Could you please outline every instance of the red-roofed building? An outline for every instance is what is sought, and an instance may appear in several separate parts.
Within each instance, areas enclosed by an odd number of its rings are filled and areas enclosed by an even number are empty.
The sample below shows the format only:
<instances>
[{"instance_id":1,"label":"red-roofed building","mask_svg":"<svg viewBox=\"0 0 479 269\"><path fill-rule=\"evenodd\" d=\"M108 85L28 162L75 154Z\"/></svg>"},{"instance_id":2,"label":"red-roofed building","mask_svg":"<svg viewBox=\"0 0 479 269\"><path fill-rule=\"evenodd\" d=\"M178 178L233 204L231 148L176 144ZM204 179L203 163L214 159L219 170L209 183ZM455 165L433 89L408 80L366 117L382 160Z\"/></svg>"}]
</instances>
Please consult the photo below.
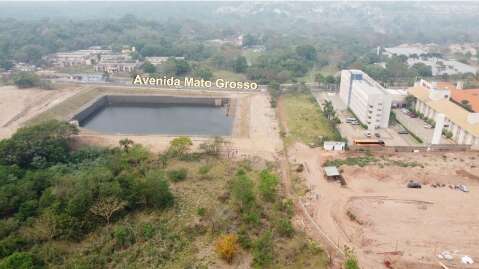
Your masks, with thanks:
<instances>
[{"instance_id":1,"label":"red-roofed building","mask_svg":"<svg viewBox=\"0 0 479 269\"><path fill-rule=\"evenodd\" d=\"M451 94L451 99L456 102L456 103L461 104L463 100L467 100L469 104L474 112L479 112L479 89L459 89L453 84L449 82L437 82L436 85L437 88L450 90Z\"/></svg>"}]
</instances>

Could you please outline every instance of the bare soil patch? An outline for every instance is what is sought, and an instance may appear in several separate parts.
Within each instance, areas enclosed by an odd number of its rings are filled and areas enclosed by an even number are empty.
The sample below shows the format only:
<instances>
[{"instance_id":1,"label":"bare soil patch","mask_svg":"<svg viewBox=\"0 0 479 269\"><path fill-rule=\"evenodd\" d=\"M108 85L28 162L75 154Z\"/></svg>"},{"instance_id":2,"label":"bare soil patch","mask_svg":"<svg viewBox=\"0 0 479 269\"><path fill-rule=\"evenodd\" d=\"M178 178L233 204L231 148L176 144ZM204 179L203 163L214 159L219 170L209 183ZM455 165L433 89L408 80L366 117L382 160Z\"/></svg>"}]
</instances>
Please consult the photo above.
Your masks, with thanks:
<instances>
[{"instance_id":1,"label":"bare soil patch","mask_svg":"<svg viewBox=\"0 0 479 269\"><path fill-rule=\"evenodd\" d=\"M343 159L356 156L349 153L327 153L319 149L312 149L300 144L295 144L289 149L290 161L296 163L304 163L307 168L301 175L310 192L303 198L310 214L319 226L337 246L349 245L354 248L363 268L385 268L385 261L395 269L438 268L438 260L452 268L479 268L479 222L479 210L476 205L479 198L479 170L476 166L478 152L456 153L399 153L392 155L371 155L378 161L367 164L363 167L356 165L345 165L339 166L348 184L342 188L338 182L329 182L323 177L322 164L328 159ZM410 189L405 186L411 178L424 184L421 189ZM444 251L449 251L453 257L452 261L440 260L436 255ZM467 255L477 262L473 265L465 265L460 262L462 255ZM454 188L458 184L468 185L469 192L465 193ZM406 163L414 163L414 165L403 165Z\"/></svg>"}]
</instances>

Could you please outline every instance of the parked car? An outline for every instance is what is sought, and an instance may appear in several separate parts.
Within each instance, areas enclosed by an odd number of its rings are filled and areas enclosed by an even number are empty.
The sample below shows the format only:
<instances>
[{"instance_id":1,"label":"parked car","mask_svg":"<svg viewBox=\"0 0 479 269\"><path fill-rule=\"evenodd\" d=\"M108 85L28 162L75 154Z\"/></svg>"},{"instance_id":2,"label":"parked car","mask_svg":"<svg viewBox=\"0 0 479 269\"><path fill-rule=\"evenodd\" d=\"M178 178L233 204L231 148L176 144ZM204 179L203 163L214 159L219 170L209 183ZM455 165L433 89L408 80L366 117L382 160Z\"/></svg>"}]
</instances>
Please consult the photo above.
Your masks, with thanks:
<instances>
[{"instance_id":1,"label":"parked car","mask_svg":"<svg viewBox=\"0 0 479 269\"><path fill-rule=\"evenodd\" d=\"M404 108L402 108L401 111L405 114L411 113L410 112L408 109Z\"/></svg>"},{"instance_id":2,"label":"parked car","mask_svg":"<svg viewBox=\"0 0 479 269\"><path fill-rule=\"evenodd\" d=\"M375 137L378 138L380 138L381 137L379 133L375 133Z\"/></svg>"},{"instance_id":3,"label":"parked car","mask_svg":"<svg viewBox=\"0 0 479 269\"><path fill-rule=\"evenodd\" d=\"M348 117L347 119L346 117L346 122L350 122L357 121L357 119L352 117Z\"/></svg>"},{"instance_id":4,"label":"parked car","mask_svg":"<svg viewBox=\"0 0 479 269\"><path fill-rule=\"evenodd\" d=\"M406 130L402 130L398 131L398 134L408 134L410 133Z\"/></svg>"},{"instance_id":5,"label":"parked car","mask_svg":"<svg viewBox=\"0 0 479 269\"><path fill-rule=\"evenodd\" d=\"M458 185L457 188L462 191L465 192L469 192L468 188L467 187L467 186L460 184L462 185Z\"/></svg>"},{"instance_id":6,"label":"parked car","mask_svg":"<svg viewBox=\"0 0 479 269\"><path fill-rule=\"evenodd\" d=\"M417 118L417 115L414 113L413 112L409 112L407 115L412 118Z\"/></svg>"},{"instance_id":7,"label":"parked car","mask_svg":"<svg viewBox=\"0 0 479 269\"><path fill-rule=\"evenodd\" d=\"M359 122L358 121L354 121L349 124L353 125L359 125Z\"/></svg>"},{"instance_id":8,"label":"parked car","mask_svg":"<svg viewBox=\"0 0 479 269\"><path fill-rule=\"evenodd\" d=\"M371 138L372 136L373 135L369 132L366 132L365 135L366 137Z\"/></svg>"},{"instance_id":9,"label":"parked car","mask_svg":"<svg viewBox=\"0 0 479 269\"><path fill-rule=\"evenodd\" d=\"M428 129L432 129L434 127L428 124L426 124L425 123L424 128Z\"/></svg>"},{"instance_id":10,"label":"parked car","mask_svg":"<svg viewBox=\"0 0 479 269\"><path fill-rule=\"evenodd\" d=\"M417 181L414 180L410 180L407 185L408 188L422 188L421 183Z\"/></svg>"}]
</instances>

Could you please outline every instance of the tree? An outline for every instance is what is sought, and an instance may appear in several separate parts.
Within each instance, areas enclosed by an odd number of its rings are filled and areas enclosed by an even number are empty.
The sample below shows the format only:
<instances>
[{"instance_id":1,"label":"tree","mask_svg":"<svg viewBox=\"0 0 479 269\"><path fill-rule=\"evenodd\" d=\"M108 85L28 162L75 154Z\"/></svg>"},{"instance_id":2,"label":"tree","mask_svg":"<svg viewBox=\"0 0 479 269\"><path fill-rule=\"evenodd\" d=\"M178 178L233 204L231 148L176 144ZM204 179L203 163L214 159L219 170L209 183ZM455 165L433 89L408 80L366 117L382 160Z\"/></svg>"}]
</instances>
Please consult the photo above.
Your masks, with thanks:
<instances>
[{"instance_id":1,"label":"tree","mask_svg":"<svg viewBox=\"0 0 479 269\"><path fill-rule=\"evenodd\" d=\"M170 142L170 147L168 152L174 156L181 156L187 152L193 144L191 138L186 136L182 136L174 139Z\"/></svg>"},{"instance_id":2,"label":"tree","mask_svg":"<svg viewBox=\"0 0 479 269\"><path fill-rule=\"evenodd\" d=\"M147 61L145 61L142 67L143 71L150 74L156 73L157 69L156 71L156 66L151 63Z\"/></svg>"},{"instance_id":3,"label":"tree","mask_svg":"<svg viewBox=\"0 0 479 269\"><path fill-rule=\"evenodd\" d=\"M71 136L78 133L78 128L68 123L55 120L51 120L40 124L28 127L24 127L18 130L11 138L0 141L0 164L11 165L18 165L22 167L30 167L36 164L49 165L57 163L66 162L70 153L70 149L68 141Z\"/></svg>"},{"instance_id":4,"label":"tree","mask_svg":"<svg viewBox=\"0 0 479 269\"><path fill-rule=\"evenodd\" d=\"M127 138L123 139L119 141L120 146L124 149L125 152L128 152L130 148L134 143L133 140L131 140Z\"/></svg>"},{"instance_id":5,"label":"tree","mask_svg":"<svg viewBox=\"0 0 479 269\"><path fill-rule=\"evenodd\" d=\"M156 208L163 209L172 206L174 202L174 197L170 190L168 182L164 179L164 175L155 173L148 174L143 185L142 192L145 196L145 198L147 205Z\"/></svg>"},{"instance_id":6,"label":"tree","mask_svg":"<svg viewBox=\"0 0 479 269\"><path fill-rule=\"evenodd\" d=\"M335 117L336 116L334 108L331 101L327 100L326 99L323 103L323 112L327 119L329 120L333 120Z\"/></svg>"},{"instance_id":7,"label":"tree","mask_svg":"<svg viewBox=\"0 0 479 269\"><path fill-rule=\"evenodd\" d=\"M316 50L313 46L309 45L300 45L302 46L297 46L295 50L297 55L303 59L310 62L315 62L316 60L317 55Z\"/></svg>"},{"instance_id":8,"label":"tree","mask_svg":"<svg viewBox=\"0 0 479 269\"><path fill-rule=\"evenodd\" d=\"M325 77L320 73L316 73L315 76L314 81L315 79L315 82L319 83L319 84L324 82Z\"/></svg>"},{"instance_id":9,"label":"tree","mask_svg":"<svg viewBox=\"0 0 479 269\"><path fill-rule=\"evenodd\" d=\"M409 110L413 110L415 105L416 99L416 97L412 95L407 95L405 99L406 106Z\"/></svg>"},{"instance_id":10,"label":"tree","mask_svg":"<svg viewBox=\"0 0 479 269\"><path fill-rule=\"evenodd\" d=\"M211 80L212 76L213 78L213 73L209 68L205 67L198 67L193 70L193 76L199 78L201 78L205 80Z\"/></svg>"},{"instance_id":11,"label":"tree","mask_svg":"<svg viewBox=\"0 0 479 269\"><path fill-rule=\"evenodd\" d=\"M423 63L416 63L410 68L412 69L416 72L418 76L425 77L431 77L432 75L432 70L431 66L427 65Z\"/></svg>"},{"instance_id":12,"label":"tree","mask_svg":"<svg viewBox=\"0 0 479 269\"><path fill-rule=\"evenodd\" d=\"M117 212L120 211L125 207L127 203L118 199L114 197L100 197L98 201L90 208L90 210L93 214L101 217L105 219L107 223L109 225L111 217Z\"/></svg>"},{"instance_id":13,"label":"tree","mask_svg":"<svg viewBox=\"0 0 479 269\"><path fill-rule=\"evenodd\" d=\"M191 71L191 67L187 61L185 60L174 60L176 67L176 75L180 75L178 76L184 75L190 72Z\"/></svg>"},{"instance_id":14,"label":"tree","mask_svg":"<svg viewBox=\"0 0 479 269\"><path fill-rule=\"evenodd\" d=\"M242 46L245 47L250 47L258 44L258 42L259 42L257 38L251 34L246 34L243 38Z\"/></svg>"},{"instance_id":15,"label":"tree","mask_svg":"<svg viewBox=\"0 0 479 269\"><path fill-rule=\"evenodd\" d=\"M246 72L248 66L247 61L247 59L243 56L238 56L234 61L233 66L233 70L238 73L242 73Z\"/></svg>"},{"instance_id":16,"label":"tree","mask_svg":"<svg viewBox=\"0 0 479 269\"><path fill-rule=\"evenodd\" d=\"M216 243L216 250L219 255L229 263L231 264L239 248L238 243L238 239L236 235L232 234L227 234L229 235L224 235L219 238L218 239Z\"/></svg>"},{"instance_id":17,"label":"tree","mask_svg":"<svg viewBox=\"0 0 479 269\"><path fill-rule=\"evenodd\" d=\"M40 86L40 79L35 73L31 72L20 72L15 74L14 74L12 78L15 85L19 88L27 88L36 87Z\"/></svg>"},{"instance_id":18,"label":"tree","mask_svg":"<svg viewBox=\"0 0 479 269\"><path fill-rule=\"evenodd\" d=\"M0 68L2 68L6 70L9 70L14 67L14 65L12 61L4 60L0 59Z\"/></svg>"},{"instance_id":19,"label":"tree","mask_svg":"<svg viewBox=\"0 0 479 269\"><path fill-rule=\"evenodd\" d=\"M470 105L469 100L461 100L460 105L465 109L468 111L472 112L473 110L471 104Z\"/></svg>"},{"instance_id":20,"label":"tree","mask_svg":"<svg viewBox=\"0 0 479 269\"><path fill-rule=\"evenodd\" d=\"M24 252L16 252L4 259L0 262L0 269L28 269L37 268L34 264L34 259L32 255L28 253Z\"/></svg>"}]
</instances>

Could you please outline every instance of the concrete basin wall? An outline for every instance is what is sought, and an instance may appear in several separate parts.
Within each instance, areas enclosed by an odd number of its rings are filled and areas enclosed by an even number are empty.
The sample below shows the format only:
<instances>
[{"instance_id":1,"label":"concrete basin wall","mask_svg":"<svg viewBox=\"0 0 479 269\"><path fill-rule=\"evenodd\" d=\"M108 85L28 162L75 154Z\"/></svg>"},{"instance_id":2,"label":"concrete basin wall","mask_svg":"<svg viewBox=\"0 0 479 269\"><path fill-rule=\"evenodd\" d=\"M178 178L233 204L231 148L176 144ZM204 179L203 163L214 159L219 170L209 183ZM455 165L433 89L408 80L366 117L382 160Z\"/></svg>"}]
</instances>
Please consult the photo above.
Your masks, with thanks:
<instances>
[{"instance_id":1,"label":"concrete basin wall","mask_svg":"<svg viewBox=\"0 0 479 269\"><path fill-rule=\"evenodd\" d=\"M209 106L222 106L230 102L229 98L219 97L199 97L177 96L144 95L105 95L97 98L85 106L70 119L80 123L92 116L107 105L136 105L140 106L143 105L166 104L185 104Z\"/></svg>"}]
</instances>

